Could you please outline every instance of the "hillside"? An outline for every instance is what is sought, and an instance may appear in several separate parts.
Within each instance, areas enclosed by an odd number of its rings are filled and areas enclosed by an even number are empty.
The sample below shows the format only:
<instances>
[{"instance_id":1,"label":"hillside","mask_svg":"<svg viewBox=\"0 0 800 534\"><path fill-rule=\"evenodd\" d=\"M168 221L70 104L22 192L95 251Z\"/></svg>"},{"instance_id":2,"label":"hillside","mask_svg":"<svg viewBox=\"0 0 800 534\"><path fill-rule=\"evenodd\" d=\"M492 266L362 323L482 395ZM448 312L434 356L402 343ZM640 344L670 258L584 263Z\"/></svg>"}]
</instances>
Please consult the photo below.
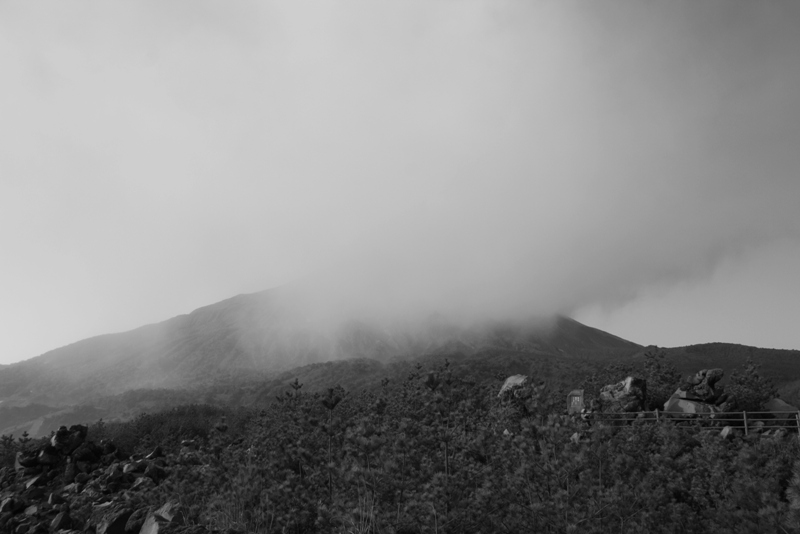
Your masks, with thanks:
<instances>
[{"instance_id":1,"label":"hillside","mask_svg":"<svg viewBox=\"0 0 800 534\"><path fill-rule=\"evenodd\" d=\"M611 362L638 362L649 349L563 316L513 323L502 322L456 325L436 316L414 324L384 324L350 321L333 328L321 328L308 322L280 289L234 297L165 321L125 332L86 339L20 363L0 367L0 432L48 432L60 424L100 419L129 418L141 412L194 403L233 405L264 405L285 392L287 383L298 379L307 391L318 391L339 384L350 390L376 388L385 377L395 381L407 376L418 363L428 368L449 361L454 374L479 381L498 375L527 374L567 388L577 387L586 375ZM785 399L796 403L800 386L800 351L775 350L720 343L666 349L667 356L685 376L702 368L721 367L729 374L750 356L762 364L762 373L775 381Z\"/></svg>"},{"instance_id":2,"label":"hillside","mask_svg":"<svg viewBox=\"0 0 800 534\"><path fill-rule=\"evenodd\" d=\"M634 352L638 345L562 317L522 324L483 324L466 327L451 325L438 320L412 325L383 325L349 322L332 329L318 328L302 320L279 291L271 291L237 296L196 310L191 313L127 332L93 337L49 352L35 358L0 369L0 399L6 406L31 402L55 406L80 403L93 398L115 395L134 389L179 389L215 381L219 376L274 373L309 364L348 358L368 358L385 362L398 357L413 357L426 354L477 354L490 348L578 358L593 353L611 355Z\"/></svg>"},{"instance_id":3,"label":"hillside","mask_svg":"<svg viewBox=\"0 0 800 534\"><path fill-rule=\"evenodd\" d=\"M683 374L688 374L702 368L722 368L726 370L726 377L721 384L725 384L733 369L743 367L748 358L752 359L761 366L760 373L771 379L778 387L781 398L794 405L800 405L800 351L792 350L761 348L728 343L708 343L667 349L668 356Z\"/></svg>"},{"instance_id":4,"label":"hillside","mask_svg":"<svg viewBox=\"0 0 800 534\"><path fill-rule=\"evenodd\" d=\"M76 404L108 408L109 400L131 391L191 391L191 398L212 398L222 385L240 384L255 379L263 381L282 380L281 373L312 364L361 358L382 364L425 357L455 357L487 371L498 366L481 363L488 358L509 358L521 361L517 366L499 365L503 369L527 369L527 360L625 357L641 350L640 346L562 316L516 323L451 324L439 316L413 323L381 324L350 320L329 328L308 322L285 291L281 288L252 294L240 295L167 320L126 332L93 337L48 352L35 358L0 368L0 430L19 424L19 414L8 412L9 408L38 404L35 421ZM171 393L167 397L185 398L185 394Z\"/></svg>"}]
</instances>

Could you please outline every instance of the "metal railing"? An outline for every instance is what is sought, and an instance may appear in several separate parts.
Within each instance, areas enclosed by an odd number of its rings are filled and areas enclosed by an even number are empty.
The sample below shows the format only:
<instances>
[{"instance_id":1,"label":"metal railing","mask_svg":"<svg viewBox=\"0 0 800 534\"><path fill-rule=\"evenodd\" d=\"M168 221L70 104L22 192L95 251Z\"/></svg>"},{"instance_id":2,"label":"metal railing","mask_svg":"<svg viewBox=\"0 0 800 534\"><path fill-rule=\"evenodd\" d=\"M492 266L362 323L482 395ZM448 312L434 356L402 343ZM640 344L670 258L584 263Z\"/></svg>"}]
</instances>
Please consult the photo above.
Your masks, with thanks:
<instances>
[{"instance_id":1,"label":"metal railing","mask_svg":"<svg viewBox=\"0 0 800 534\"><path fill-rule=\"evenodd\" d=\"M667 412L657 410L650 411L623 413L591 413L584 419L590 422L621 424L637 422L669 422L681 425L699 425L710 430L719 430L724 427L728 426L742 430L746 436L751 432L760 432L779 429L800 433L800 411L750 412L745 411L737 412L698 413Z\"/></svg>"}]
</instances>

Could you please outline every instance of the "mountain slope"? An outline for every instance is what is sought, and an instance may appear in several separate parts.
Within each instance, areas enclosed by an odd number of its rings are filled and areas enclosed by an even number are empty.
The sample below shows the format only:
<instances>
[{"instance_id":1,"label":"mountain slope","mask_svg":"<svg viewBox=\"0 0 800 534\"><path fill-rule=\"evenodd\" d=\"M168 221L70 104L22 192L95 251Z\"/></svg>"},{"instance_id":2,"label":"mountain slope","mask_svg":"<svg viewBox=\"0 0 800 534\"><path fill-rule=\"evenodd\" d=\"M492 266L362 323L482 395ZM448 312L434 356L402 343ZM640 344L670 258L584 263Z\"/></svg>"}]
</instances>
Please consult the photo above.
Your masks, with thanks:
<instances>
[{"instance_id":1,"label":"mountain slope","mask_svg":"<svg viewBox=\"0 0 800 534\"><path fill-rule=\"evenodd\" d=\"M383 325L352 321L328 328L309 322L281 289L233 297L168 320L126 332L89 338L49 352L35 358L0 369L0 400L7 406L36 402L53 406L63 406L143 388L185 388L215 381L221 376L277 373L308 364L348 358L367 358L385 362L397 358L408 358L426 354L452 354L473 355L492 350L571 357L628 355L642 349L638 345L564 317L557 317L521 323L487 323L457 326L437 317L411 324Z\"/></svg>"}]
</instances>

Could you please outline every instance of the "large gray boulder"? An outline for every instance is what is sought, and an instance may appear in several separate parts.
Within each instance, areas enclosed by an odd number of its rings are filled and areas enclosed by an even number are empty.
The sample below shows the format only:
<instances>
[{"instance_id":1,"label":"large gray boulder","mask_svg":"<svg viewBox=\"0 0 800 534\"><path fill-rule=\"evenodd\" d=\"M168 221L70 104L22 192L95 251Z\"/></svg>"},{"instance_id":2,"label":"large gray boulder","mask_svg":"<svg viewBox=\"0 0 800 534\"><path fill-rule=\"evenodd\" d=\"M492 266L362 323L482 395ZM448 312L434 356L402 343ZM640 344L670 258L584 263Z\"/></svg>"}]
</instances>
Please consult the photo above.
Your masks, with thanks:
<instances>
[{"instance_id":1,"label":"large gray boulder","mask_svg":"<svg viewBox=\"0 0 800 534\"><path fill-rule=\"evenodd\" d=\"M718 404L718 402L724 394L724 388L717 384L724 376L724 370L717 368L715 369L704 369L699 371L694 376L689 376L674 394L673 396L679 398L699 401L707 403Z\"/></svg>"},{"instance_id":2,"label":"large gray boulder","mask_svg":"<svg viewBox=\"0 0 800 534\"><path fill-rule=\"evenodd\" d=\"M517 393L527 385L529 381L527 376L523 375L513 375L506 379L498 395L501 398L507 395L514 395L516 391Z\"/></svg>"},{"instance_id":3,"label":"large gray boulder","mask_svg":"<svg viewBox=\"0 0 800 534\"><path fill-rule=\"evenodd\" d=\"M645 409L646 393L646 380L630 376L617 383L605 386L600 390L600 399L603 413L627 413L643 411Z\"/></svg>"},{"instance_id":4,"label":"large gray boulder","mask_svg":"<svg viewBox=\"0 0 800 534\"><path fill-rule=\"evenodd\" d=\"M724 371L718 368L713 369L702 369L694 375L688 377L665 404L664 413L685 416L735 411L734 399L727 394L719 383L724 376Z\"/></svg>"},{"instance_id":5,"label":"large gray boulder","mask_svg":"<svg viewBox=\"0 0 800 534\"><path fill-rule=\"evenodd\" d=\"M664 404L664 411L665 415L690 416L705 414L712 414L720 412L719 408L712 404L690 399L681 398L674 395Z\"/></svg>"},{"instance_id":6,"label":"large gray boulder","mask_svg":"<svg viewBox=\"0 0 800 534\"><path fill-rule=\"evenodd\" d=\"M795 407L778 398L774 398L764 404L764 411L768 412L774 422L768 423L771 425L778 424L782 424L786 426L796 426L798 422L797 418L800 411Z\"/></svg>"}]
</instances>

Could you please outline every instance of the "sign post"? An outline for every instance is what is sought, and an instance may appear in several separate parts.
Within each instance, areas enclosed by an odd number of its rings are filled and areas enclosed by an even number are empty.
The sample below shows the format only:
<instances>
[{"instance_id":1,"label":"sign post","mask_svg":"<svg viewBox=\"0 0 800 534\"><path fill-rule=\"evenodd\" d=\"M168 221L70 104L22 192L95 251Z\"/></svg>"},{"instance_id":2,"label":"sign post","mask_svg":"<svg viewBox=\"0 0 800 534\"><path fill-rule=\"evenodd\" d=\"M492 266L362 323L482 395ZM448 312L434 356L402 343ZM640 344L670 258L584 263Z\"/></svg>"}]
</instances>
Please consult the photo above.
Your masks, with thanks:
<instances>
[{"instance_id":1,"label":"sign post","mask_svg":"<svg viewBox=\"0 0 800 534\"><path fill-rule=\"evenodd\" d=\"M567 410L569 415L576 413L580 414L585 407L584 398L584 390L573 390L568 394L567 399Z\"/></svg>"}]
</instances>

